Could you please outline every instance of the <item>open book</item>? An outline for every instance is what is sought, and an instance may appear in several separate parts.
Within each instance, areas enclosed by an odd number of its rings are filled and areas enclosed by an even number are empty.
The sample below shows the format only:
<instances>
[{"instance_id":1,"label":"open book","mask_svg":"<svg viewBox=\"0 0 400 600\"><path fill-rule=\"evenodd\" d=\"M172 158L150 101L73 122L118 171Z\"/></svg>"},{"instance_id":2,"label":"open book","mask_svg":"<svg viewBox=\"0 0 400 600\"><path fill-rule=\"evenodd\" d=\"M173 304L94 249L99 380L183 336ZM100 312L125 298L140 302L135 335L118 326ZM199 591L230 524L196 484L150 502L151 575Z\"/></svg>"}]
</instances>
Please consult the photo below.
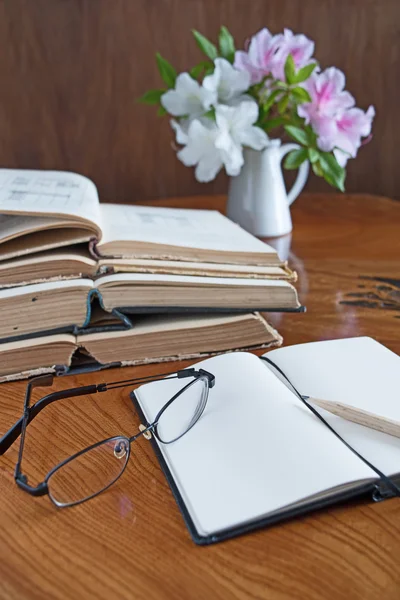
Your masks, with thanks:
<instances>
[{"instance_id":1,"label":"open book","mask_svg":"<svg viewBox=\"0 0 400 600\"><path fill-rule=\"evenodd\" d=\"M147 363L195 358L237 348L267 348L280 345L283 339L257 312L243 315L176 315L168 317L160 315L149 315L137 317L133 320L131 329L121 331L113 330L110 321L100 317L91 322L93 333L83 333L76 335L65 333L8 342L0 344L0 382L23 378L45 373L67 374L81 371L96 370L106 367L135 365Z\"/></svg>"},{"instance_id":2,"label":"open book","mask_svg":"<svg viewBox=\"0 0 400 600\"><path fill-rule=\"evenodd\" d=\"M93 302L96 298L104 310L119 316L129 326L125 313L150 313L245 312L259 310L301 310L295 288L286 281L258 279L224 278L151 274L119 273L112 275L104 276L94 281L90 279L78 279L48 282L0 290L0 339L17 337L59 330L73 330L87 326L90 322Z\"/></svg>"},{"instance_id":3,"label":"open book","mask_svg":"<svg viewBox=\"0 0 400 600\"><path fill-rule=\"evenodd\" d=\"M140 259L122 259L118 258L108 259L93 258L86 245L81 244L66 248L54 249L17 257L7 260L0 260L0 289L50 281L59 281L64 279L89 278L95 279L105 274L120 273L140 273L186 275L217 277L263 279L297 281L297 274L289 269L286 265L279 266L237 265L183 261Z\"/></svg>"},{"instance_id":4,"label":"open book","mask_svg":"<svg viewBox=\"0 0 400 600\"><path fill-rule=\"evenodd\" d=\"M25 263L18 263L23 282L30 274L29 267L35 266L36 279L49 278L56 255L67 255L69 262L75 261L75 268L85 274L102 269L116 267L124 270L162 272L185 274L220 274L220 269L214 270L217 264L226 264L225 271L240 276L251 276L293 278L292 274L282 262L273 248L257 239L217 211L109 204L100 204L95 184L85 177L69 172L0 169L0 261L26 257ZM90 257L75 245L89 242L92 254L92 264L86 261ZM39 252L43 253L40 261L28 255ZM186 268L181 263L192 263ZM68 266L65 276L69 275ZM254 271L248 267L256 267Z\"/></svg>"},{"instance_id":5,"label":"open book","mask_svg":"<svg viewBox=\"0 0 400 600\"><path fill-rule=\"evenodd\" d=\"M196 368L202 368L215 375L215 386L210 391L206 408L199 421L179 440L168 445L159 443L153 438L152 442L193 537L197 543L211 543L298 515L364 494L386 496L387 492L376 472L354 453L321 422L295 394L274 368L251 353L233 353L216 357L196 364ZM312 343L279 349L268 353L268 357L284 372L301 394L344 403L400 422L400 361L399 357L369 337L348 339ZM326 421L358 452L383 473L396 479L400 473L400 439L348 421L319 409ZM144 421L151 422L165 402L183 385L181 380L170 380L146 385L136 390L133 396Z\"/></svg>"}]
</instances>

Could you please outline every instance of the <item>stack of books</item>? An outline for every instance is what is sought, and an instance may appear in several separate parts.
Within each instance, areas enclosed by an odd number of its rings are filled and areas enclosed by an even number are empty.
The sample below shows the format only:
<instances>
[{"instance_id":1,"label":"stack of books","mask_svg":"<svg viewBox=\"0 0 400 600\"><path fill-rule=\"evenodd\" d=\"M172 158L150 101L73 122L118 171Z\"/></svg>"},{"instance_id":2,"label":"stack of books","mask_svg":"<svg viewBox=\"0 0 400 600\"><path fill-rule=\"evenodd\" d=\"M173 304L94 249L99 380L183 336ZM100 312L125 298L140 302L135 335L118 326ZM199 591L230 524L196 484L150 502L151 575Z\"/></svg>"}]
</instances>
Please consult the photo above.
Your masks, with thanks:
<instances>
[{"instance_id":1,"label":"stack of books","mask_svg":"<svg viewBox=\"0 0 400 600\"><path fill-rule=\"evenodd\" d=\"M297 276L281 261L273 248L257 239L216 211L109 204L100 203L96 187L90 180L78 174L66 172L2 169L0 173L0 380L20 378L44 372L64 373L115 366L197 357L229 350L281 345L282 339L259 312L270 311L298 311L302 309L293 284Z\"/></svg>"}]
</instances>

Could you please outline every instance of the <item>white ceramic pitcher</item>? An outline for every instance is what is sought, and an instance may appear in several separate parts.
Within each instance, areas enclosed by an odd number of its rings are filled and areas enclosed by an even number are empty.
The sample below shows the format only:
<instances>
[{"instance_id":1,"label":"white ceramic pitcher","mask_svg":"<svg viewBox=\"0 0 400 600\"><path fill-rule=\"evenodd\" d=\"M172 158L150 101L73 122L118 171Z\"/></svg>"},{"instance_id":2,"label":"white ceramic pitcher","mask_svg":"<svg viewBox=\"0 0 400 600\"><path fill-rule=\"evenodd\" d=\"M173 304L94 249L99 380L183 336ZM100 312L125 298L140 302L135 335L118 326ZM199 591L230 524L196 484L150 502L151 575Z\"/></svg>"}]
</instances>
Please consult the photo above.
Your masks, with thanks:
<instances>
[{"instance_id":1,"label":"white ceramic pitcher","mask_svg":"<svg viewBox=\"0 0 400 600\"><path fill-rule=\"evenodd\" d=\"M289 207L301 192L307 180L309 169L308 160L301 164L296 180L291 190L287 193L282 173L281 164L282 159L287 153L300 147L296 144L291 143L282 145L280 140L271 140L269 146L261 151L246 149L244 153L244 164L239 175L230 179L227 212L228 217L256 236L261 237L273 237L288 234L292 229L292 224Z\"/></svg>"}]
</instances>

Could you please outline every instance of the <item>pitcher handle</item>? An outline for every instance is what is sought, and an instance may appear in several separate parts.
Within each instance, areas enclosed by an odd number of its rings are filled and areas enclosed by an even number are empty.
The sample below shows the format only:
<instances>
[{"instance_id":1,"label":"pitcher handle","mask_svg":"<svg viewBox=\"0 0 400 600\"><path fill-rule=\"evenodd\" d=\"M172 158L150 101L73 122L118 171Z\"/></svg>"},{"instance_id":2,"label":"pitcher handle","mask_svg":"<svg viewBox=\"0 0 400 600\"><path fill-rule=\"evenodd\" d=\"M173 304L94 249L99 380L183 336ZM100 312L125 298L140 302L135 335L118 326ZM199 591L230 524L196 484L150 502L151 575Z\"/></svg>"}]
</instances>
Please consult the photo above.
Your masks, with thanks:
<instances>
[{"instance_id":1,"label":"pitcher handle","mask_svg":"<svg viewBox=\"0 0 400 600\"><path fill-rule=\"evenodd\" d=\"M307 160L300 165L297 177L291 189L287 194L288 202L289 206L291 205L303 189L308 177L309 171L309 161ZM281 146L280 151L280 156L281 160L288 153L293 150L299 149L300 147L298 144L292 143Z\"/></svg>"}]
</instances>

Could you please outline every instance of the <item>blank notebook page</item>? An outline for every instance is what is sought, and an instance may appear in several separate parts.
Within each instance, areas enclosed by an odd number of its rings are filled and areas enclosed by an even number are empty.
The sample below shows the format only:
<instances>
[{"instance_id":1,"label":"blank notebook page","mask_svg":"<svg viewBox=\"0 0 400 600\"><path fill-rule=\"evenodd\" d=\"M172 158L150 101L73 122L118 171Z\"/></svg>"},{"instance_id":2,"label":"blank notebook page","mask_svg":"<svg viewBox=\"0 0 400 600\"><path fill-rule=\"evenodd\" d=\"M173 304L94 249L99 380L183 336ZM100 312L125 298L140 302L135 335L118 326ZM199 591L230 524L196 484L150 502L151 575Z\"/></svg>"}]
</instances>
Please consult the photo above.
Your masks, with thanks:
<instances>
[{"instance_id":1,"label":"blank notebook page","mask_svg":"<svg viewBox=\"0 0 400 600\"><path fill-rule=\"evenodd\" d=\"M206 409L198 422L184 437L170 445L159 445L197 530L200 535L209 535L259 518L318 492L353 481L375 478L375 474L337 439L309 412L303 411L301 402L254 354L236 352L209 359L195 365L214 373L216 380L215 387L211 389ZM161 407L188 380L171 380L147 384L137 390L137 398L148 421L152 421Z\"/></svg>"},{"instance_id":2,"label":"blank notebook page","mask_svg":"<svg viewBox=\"0 0 400 600\"><path fill-rule=\"evenodd\" d=\"M309 343L287 347L269 352L266 356L280 367L302 395L339 402L400 422L400 357L370 337L360 337ZM400 473L400 439L345 420L316 406L318 411L335 429L348 442L375 466L388 475Z\"/></svg>"}]
</instances>

